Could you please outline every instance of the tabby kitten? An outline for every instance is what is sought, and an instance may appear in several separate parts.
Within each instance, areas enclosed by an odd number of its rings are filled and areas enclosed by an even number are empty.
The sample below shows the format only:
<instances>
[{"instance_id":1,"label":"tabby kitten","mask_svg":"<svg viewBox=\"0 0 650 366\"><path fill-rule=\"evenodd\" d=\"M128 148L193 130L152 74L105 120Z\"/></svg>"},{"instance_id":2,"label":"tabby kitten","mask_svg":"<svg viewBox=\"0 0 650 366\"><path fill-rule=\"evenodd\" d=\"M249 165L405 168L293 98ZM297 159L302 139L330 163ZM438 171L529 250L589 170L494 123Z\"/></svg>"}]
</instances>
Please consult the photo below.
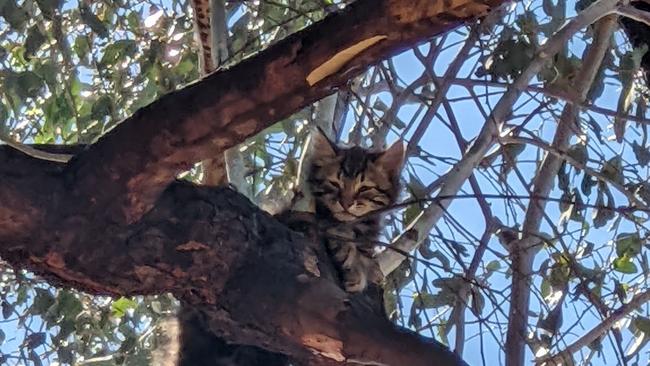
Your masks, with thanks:
<instances>
[{"instance_id":1,"label":"tabby kitten","mask_svg":"<svg viewBox=\"0 0 650 366\"><path fill-rule=\"evenodd\" d=\"M399 179L404 160L405 151L402 142L397 142L384 151L371 151L357 146L346 148L334 145L319 128L312 135L312 147L307 185L315 199L316 215L323 224L328 248L340 270L345 289L349 292L362 292L369 282L377 284L384 279L374 258L376 244L382 225L383 214L377 211L391 206L396 202L399 192Z\"/></svg>"}]
</instances>

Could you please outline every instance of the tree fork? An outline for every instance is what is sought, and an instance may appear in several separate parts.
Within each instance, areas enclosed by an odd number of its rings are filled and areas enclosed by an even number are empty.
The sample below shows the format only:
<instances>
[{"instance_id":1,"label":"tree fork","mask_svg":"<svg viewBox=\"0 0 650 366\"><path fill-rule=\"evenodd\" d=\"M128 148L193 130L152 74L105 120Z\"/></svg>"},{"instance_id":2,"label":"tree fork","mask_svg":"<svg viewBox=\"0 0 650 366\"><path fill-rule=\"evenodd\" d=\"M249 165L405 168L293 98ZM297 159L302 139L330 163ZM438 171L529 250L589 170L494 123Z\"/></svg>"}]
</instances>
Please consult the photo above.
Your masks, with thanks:
<instances>
[{"instance_id":1,"label":"tree fork","mask_svg":"<svg viewBox=\"0 0 650 366\"><path fill-rule=\"evenodd\" d=\"M48 192L52 200L39 207L55 214L35 216L40 229L14 235L3 228L0 234L0 256L14 266L31 270L53 283L74 287L95 294L128 296L171 292L182 301L199 309L206 317L208 328L216 335L233 343L254 346L289 356L295 360L317 364L375 363L390 365L463 365L462 361L442 345L395 326L388 321L373 299L365 295L348 295L335 283L336 273L317 236L306 237L292 231L230 189L202 187L185 182L175 182L163 193L152 210L137 223L124 225L78 214L58 198L66 192L62 184ZM15 152L0 151L0 155L15 154L1 166L27 166L23 160L34 161ZM43 166L41 181L61 173L57 163L41 162L53 166ZM6 191L0 190L0 197L4 198ZM310 228L309 220L301 224Z\"/></svg>"}]
</instances>

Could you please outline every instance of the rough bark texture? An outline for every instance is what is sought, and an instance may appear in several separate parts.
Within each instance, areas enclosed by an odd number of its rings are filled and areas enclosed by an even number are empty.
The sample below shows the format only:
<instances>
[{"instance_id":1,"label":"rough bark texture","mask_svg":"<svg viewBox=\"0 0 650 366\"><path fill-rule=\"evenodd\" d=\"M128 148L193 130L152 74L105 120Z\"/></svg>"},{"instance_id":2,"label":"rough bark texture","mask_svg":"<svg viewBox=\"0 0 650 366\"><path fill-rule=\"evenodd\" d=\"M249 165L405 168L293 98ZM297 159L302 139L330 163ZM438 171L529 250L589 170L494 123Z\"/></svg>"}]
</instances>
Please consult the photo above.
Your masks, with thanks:
<instances>
[{"instance_id":1,"label":"rough bark texture","mask_svg":"<svg viewBox=\"0 0 650 366\"><path fill-rule=\"evenodd\" d=\"M54 284L81 289L93 294L138 295L170 292L203 314L210 331L226 341L255 347L288 356L298 364L333 365L360 362L382 365L454 365L462 363L442 345L393 326L370 296L345 294L339 287L329 259L316 237L307 238L295 233L230 189L198 187L174 180L175 175L195 163L239 143L278 120L323 97L370 64L483 14L501 0L359 0L346 10L292 36L232 68L212 74L141 109L94 144L84 148L67 165L37 160L0 145L0 257L17 267L32 270ZM340 52L375 36L385 37L312 86L306 82L307 75Z\"/></svg>"},{"instance_id":2,"label":"rough bark texture","mask_svg":"<svg viewBox=\"0 0 650 366\"><path fill-rule=\"evenodd\" d=\"M200 187L184 182L172 183L152 208L136 224L121 224L66 211L61 198L66 192L64 185L55 183L62 174L61 167L53 163L39 162L39 166L28 166L34 160L17 152L0 150L0 172L9 182L2 187L26 182L22 174L6 174L19 166L33 169L29 176L41 175L32 187L21 186L34 197L36 191L47 192L37 197L41 204L31 212L55 209L46 205L60 206L59 215L31 215L39 224L39 229L17 235L6 229L11 218L3 218L0 233L2 258L15 266L35 271L51 283L71 286L96 294L125 295L171 292L186 303L200 310L213 333L233 343L256 346L272 352L288 355L299 361L316 364L347 364L355 360L390 365L452 365L463 364L449 350L435 342L397 328L389 322L374 301L365 295L350 296L338 287L334 270L319 240L298 234L257 208L236 192L223 188ZM7 190L0 189L0 198L5 203ZM44 191L42 183L47 180L50 189Z\"/></svg>"}]
</instances>

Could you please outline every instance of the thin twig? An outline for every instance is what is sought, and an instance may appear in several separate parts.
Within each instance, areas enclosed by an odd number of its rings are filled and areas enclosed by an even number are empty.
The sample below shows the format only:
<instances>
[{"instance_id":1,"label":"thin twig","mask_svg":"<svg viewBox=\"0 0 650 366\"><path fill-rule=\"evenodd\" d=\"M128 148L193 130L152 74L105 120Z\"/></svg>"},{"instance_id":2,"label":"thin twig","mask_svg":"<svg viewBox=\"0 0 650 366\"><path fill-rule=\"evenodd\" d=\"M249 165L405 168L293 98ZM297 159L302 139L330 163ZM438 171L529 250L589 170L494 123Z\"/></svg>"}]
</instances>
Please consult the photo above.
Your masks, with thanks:
<instances>
[{"instance_id":1,"label":"thin twig","mask_svg":"<svg viewBox=\"0 0 650 366\"><path fill-rule=\"evenodd\" d=\"M588 332L556 355L541 359L536 362L537 364L546 365L555 365L566 359L570 359L574 353L578 351L582 348L590 344L608 331L617 322L631 313L650 300L650 290L646 290L634 296L630 302L613 311L609 317L605 319L598 325L593 328Z\"/></svg>"}]
</instances>

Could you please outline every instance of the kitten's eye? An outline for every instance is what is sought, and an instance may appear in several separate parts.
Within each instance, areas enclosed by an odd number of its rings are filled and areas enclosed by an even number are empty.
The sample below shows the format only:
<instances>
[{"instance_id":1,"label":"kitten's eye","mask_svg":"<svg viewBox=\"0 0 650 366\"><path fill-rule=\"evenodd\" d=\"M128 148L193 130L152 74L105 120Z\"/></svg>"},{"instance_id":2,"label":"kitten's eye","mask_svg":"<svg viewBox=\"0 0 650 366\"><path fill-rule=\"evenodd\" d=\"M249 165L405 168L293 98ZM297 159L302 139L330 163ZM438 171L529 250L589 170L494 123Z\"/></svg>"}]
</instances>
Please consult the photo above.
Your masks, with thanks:
<instances>
[{"instance_id":1,"label":"kitten's eye","mask_svg":"<svg viewBox=\"0 0 650 366\"><path fill-rule=\"evenodd\" d=\"M363 186L359 188L358 191L360 193L366 192L371 190L372 189L376 187L368 186Z\"/></svg>"},{"instance_id":2,"label":"kitten's eye","mask_svg":"<svg viewBox=\"0 0 650 366\"><path fill-rule=\"evenodd\" d=\"M330 180L328 180L328 183L336 188L336 189L341 190L342 188L340 183L336 181Z\"/></svg>"}]
</instances>

